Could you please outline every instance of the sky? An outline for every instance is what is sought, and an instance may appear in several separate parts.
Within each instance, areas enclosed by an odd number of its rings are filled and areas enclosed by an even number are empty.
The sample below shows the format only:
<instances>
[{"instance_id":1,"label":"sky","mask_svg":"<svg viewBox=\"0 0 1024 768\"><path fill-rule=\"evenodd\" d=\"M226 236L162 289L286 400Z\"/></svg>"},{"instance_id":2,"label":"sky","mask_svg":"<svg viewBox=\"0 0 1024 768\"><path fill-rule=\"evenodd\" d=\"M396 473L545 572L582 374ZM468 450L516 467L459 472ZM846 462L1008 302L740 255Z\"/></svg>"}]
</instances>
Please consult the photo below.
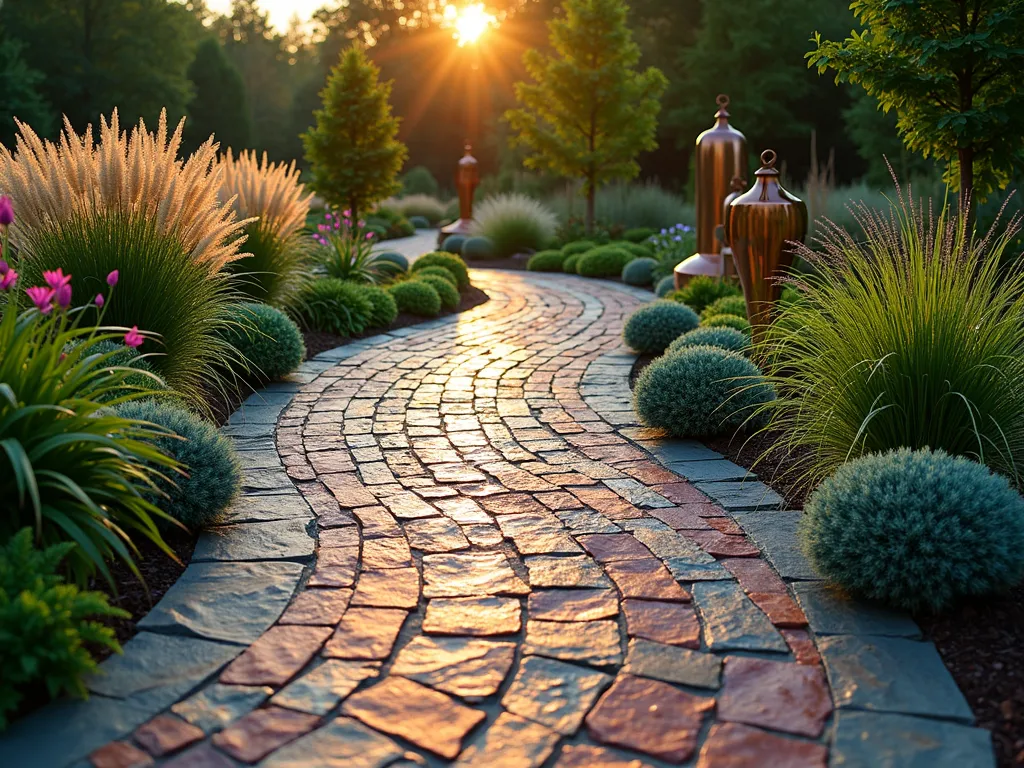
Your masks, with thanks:
<instances>
[{"instance_id":1,"label":"sky","mask_svg":"<svg viewBox=\"0 0 1024 768\"><path fill-rule=\"evenodd\" d=\"M272 25L280 31L286 30L291 17L296 14L304 21L308 20L315 11L326 4L325 0L259 0L259 6L269 12ZM211 10L222 13L230 12L231 0L207 0L207 5Z\"/></svg>"}]
</instances>

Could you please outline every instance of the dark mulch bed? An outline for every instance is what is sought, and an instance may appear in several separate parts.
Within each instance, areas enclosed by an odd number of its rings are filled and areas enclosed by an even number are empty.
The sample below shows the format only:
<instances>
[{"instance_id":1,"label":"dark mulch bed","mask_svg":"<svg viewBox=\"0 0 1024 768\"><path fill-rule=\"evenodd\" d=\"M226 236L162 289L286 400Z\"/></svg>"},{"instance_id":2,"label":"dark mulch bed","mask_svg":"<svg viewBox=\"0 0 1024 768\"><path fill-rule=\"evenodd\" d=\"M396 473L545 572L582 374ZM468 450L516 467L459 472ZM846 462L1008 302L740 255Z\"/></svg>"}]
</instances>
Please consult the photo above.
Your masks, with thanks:
<instances>
[{"instance_id":1,"label":"dark mulch bed","mask_svg":"<svg viewBox=\"0 0 1024 768\"><path fill-rule=\"evenodd\" d=\"M478 268L487 269L500 269L520 271L526 270L526 265L532 254L517 254L507 258L477 259L468 259L467 264L472 269Z\"/></svg>"},{"instance_id":2,"label":"dark mulch bed","mask_svg":"<svg viewBox=\"0 0 1024 768\"><path fill-rule=\"evenodd\" d=\"M978 726L991 730L999 768L1019 768L1024 765L1024 585L1006 595L983 600L974 599L941 616L920 615L915 617L926 638L935 643L943 660L973 710ZM755 471L761 479L783 496L791 509L803 509L808 490L798 484L784 472L793 458L777 446L781 433L766 433L752 436L739 433L735 435L705 441L710 448L721 453L736 464ZM643 355L634 365L630 378L631 387L638 373L655 358ZM763 455L755 468L754 462Z\"/></svg>"}]
</instances>

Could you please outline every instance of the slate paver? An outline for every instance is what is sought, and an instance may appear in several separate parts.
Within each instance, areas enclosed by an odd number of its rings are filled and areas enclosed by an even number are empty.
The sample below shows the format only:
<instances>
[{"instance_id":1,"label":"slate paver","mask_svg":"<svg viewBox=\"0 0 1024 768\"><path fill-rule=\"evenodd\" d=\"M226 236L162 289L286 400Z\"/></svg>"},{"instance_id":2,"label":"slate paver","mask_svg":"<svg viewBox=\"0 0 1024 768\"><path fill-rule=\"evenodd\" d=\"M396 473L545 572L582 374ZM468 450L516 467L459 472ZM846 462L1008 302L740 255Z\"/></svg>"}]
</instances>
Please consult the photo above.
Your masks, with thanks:
<instances>
[{"instance_id":1,"label":"slate paver","mask_svg":"<svg viewBox=\"0 0 1024 768\"><path fill-rule=\"evenodd\" d=\"M622 604L626 619L627 631L630 637L638 637L666 644L676 645L695 649L700 647L700 625L693 605L656 601L625 599Z\"/></svg>"},{"instance_id":2,"label":"slate paver","mask_svg":"<svg viewBox=\"0 0 1024 768\"><path fill-rule=\"evenodd\" d=\"M853 601L847 596L839 595L822 582L798 582L793 585L793 589L813 631L819 634L883 635L897 637L920 638L920 629L908 615L897 611L859 601Z\"/></svg>"},{"instance_id":3,"label":"slate paver","mask_svg":"<svg viewBox=\"0 0 1024 768\"><path fill-rule=\"evenodd\" d=\"M828 752L826 745L786 738L755 728L735 723L725 723L712 726L701 750L696 768L743 768L756 766L760 768L826 768Z\"/></svg>"},{"instance_id":4,"label":"slate paver","mask_svg":"<svg viewBox=\"0 0 1024 768\"><path fill-rule=\"evenodd\" d=\"M208 734L220 729L261 705L273 692L272 688L265 686L237 686L214 683L188 698L173 705L170 710L188 722L198 727Z\"/></svg>"},{"instance_id":5,"label":"slate paver","mask_svg":"<svg viewBox=\"0 0 1024 768\"><path fill-rule=\"evenodd\" d=\"M383 660L389 656L408 614L406 610L385 608L353 607L348 609L339 625L324 647L323 655L330 658L373 660Z\"/></svg>"},{"instance_id":6,"label":"slate paver","mask_svg":"<svg viewBox=\"0 0 1024 768\"><path fill-rule=\"evenodd\" d=\"M302 669L319 650L331 633L331 628L315 626L289 626L279 625L270 628L223 671L219 681L226 684L247 685L281 685Z\"/></svg>"},{"instance_id":7,"label":"slate paver","mask_svg":"<svg viewBox=\"0 0 1024 768\"><path fill-rule=\"evenodd\" d=\"M559 734L538 723L504 711L482 735L479 741L466 748L454 765L466 768L473 766L488 766L492 768L538 768L552 753L559 739Z\"/></svg>"},{"instance_id":8,"label":"slate paver","mask_svg":"<svg viewBox=\"0 0 1024 768\"><path fill-rule=\"evenodd\" d=\"M693 596L703 622L704 644L712 650L742 650L788 652L788 647L767 616L745 595L740 587L734 582L717 581L694 583Z\"/></svg>"},{"instance_id":9,"label":"slate paver","mask_svg":"<svg viewBox=\"0 0 1024 768\"><path fill-rule=\"evenodd\" d=\"M423 624L423 631L429 634L451 635L488 636L515 633L519 631L521 626L521 607L518 599L506 597L484 597L480 598L436 598L428 601Z\"/></svg>"},{"instance_id":10,"label":"slate paver","mask_svg":"<svg viewBox=\"0 0 1024 768\"><path fill-rule=\"evenodd\" d=\"M498 552L482 552L427 555L423 558L424 597L452 597L494 595L521 595L529 593L529 586L514 573L505 554Z\"/></svg>"},{"instance_id":11,"label":"slate paver","mask_svg":"<svg viewBox=\"0 0 1024 768\"><path fill-rule=\"evenodd\" d=\"M338 717L275 752L261 763L261 768L307 768L312 765L322 768L381 768L392 763L403 754L404 750L388 738L347 717Z\"/></svg>"},{"instance_id":12,"label":"slate paver","mask_svg":"<svg viewBox=\"0 0 1024 768\"><path fill-rule=\"evenodd\" d=\"M942 721L896 714L842 710L837 713L832 751L833 765L842 766L870 765L875 767L888 765L906 768L993 768L996 763L989 732L984 729Z\"/></svg>"},{"instance_id":13,"label":"slate paver","mask_svg":"<svg viewBox=\"0 0 1024 768\"><path fill-rule=\"evenodd\" d=\"M328 659L288 684L271 698L270 704L319 715L325 715L354 690L365 680L377 677L379 673L379 663L334 659Z\"/></svg>"},{"instance_id":14,"label":"slate paver","mask_svg":"<svg viewBox=\"0 0 1024 768\"><path fill-rule=\"evenodd\" d=\"M632 639L629 643L623 673L701 688L718 689L720 685L721 670L723 663L721 657L708 653L642 639Z\"/></svg>"},{"instance_id":15,"label":"slate paver","mask_svg":"<svg viewBox=\"0 0 1024 768\"><path fill-rule=\"evenodd\" d=\"M535 589L529 596L527 613L531 618L550 621L588 621L613 617L619 614L619 601L615 590L605 589Z\"/></svg>"},{"instance_id":16,"label":"slate paver","mask_svg":"<svg viewBox=\"0 0 1024 768\"><path fill-rule=\"evenodd\" d=\"M821 735L826 718L832 713L832 704L825 678L820 668L787 662L779 662L756 658L731 656L726 658L723 689L718 701L718 716L725 721L742 723L813 738Z\"/></svg>"},{"instance_id":17,"label":"slate paver","mask_svg":"<svg viewBox=\"0 0 1024 768\"><path fill-rule=\"evenodd\" d=\"M622 655L618 624L613 621L605 620L582 622L550 622L530 619L527 623L522 653L540 655L602 667L622 664Z\"/></svg>"},{"instance_id":18,"label":"slate paver","mask_svg":"<svg viewBox=\"0 0 1024 768\"><path fill-rule=\"evenodd\" d=\"M402 676L455 696L470 699L480 699L496 693L510 671L515 653L515 645L509 642L497 642L480 639L456 637L417 637L402 648L390 670L391 674Z\"/></svg>"},{"instance_id":19,"label":"slate paver","mask_svg":"<svg viewBox=\"0 0 1024 768\"><path fill-rule=\"evenodd\" d=\"M540 723L557 732L567 736L573 735L580 727L586 714L591 708L599 695L611 682L611 676L599 671L586 669L577 665L538 656L528 656L523 658L515 677L502 699L502 706L509 711Z\"/></svg>"}]
</instances>

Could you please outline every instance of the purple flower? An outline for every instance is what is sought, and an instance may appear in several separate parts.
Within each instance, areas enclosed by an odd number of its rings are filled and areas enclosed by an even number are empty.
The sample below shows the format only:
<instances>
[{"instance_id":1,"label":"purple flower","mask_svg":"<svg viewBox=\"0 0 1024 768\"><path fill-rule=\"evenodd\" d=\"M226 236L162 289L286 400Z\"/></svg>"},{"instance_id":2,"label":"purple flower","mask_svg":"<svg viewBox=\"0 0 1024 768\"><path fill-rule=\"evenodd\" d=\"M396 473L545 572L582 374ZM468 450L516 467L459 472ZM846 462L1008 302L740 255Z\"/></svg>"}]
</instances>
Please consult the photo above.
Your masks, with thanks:
<instances>
[{"instance_id":1,"label":"purple flower","mask_svg":"<svg viewBox=\"0 0 1024 768\"><path fill-rule=\"evenodd\" d=\"M119 270L112 270L108 275L106 279L108 286L113 287L116 285L119 279Z\"/></svg>"},{"instance_id":2,"label":"purple flower","mask_svg":"<svg viewBox=\"0 0 1024 768\"><path fill-rule=\"evenodd\" d=\"M125 333L124 341L127 346L134 348L136 348L142 345L144 341L144 337L140 334L137 326L132 326L129 332Z\"/></svg>"},{"instance_id":3,"label":"purple flower","mask_svg":"<svg viewBox=\"0 0 1024 768\"><path fill-rule=\"evenodd\" d=\"M4 275L9 271L9 266L6 261L0 258L0 276Z\"/></svg>"},{"instance_id":4,"label":"purple flower","mask_svg":"<svg viewBox=\"0 0 1024 768\"><path fill-rule=\"evenodd\" d=\"M105 300L102 294L97 294L94 300L95 305L99 308L103 307L105 303Z\"/></svg>"},{"instance_id":5,"label":"purple flower","mask_svg":"<svg viewBox=\"0 0 1024 768\"><path fill-rule=\"evenodd\" d=\"M70 306L72 295L72 287L68 282L55 289L55 301L62 309L66 309Z\"/></svg>"},{"instance_id":6,"label":"purple flower","mask_svg":"<svg viewBox=\"0 0 1024 768\"><path fill-rule=\"evenodd\" d=\"M56 292L51 288L40 286L35 286L26 289L26 293L38 310L44 315L49 313L53 309L52 301Z\"/></svg>"},{"instance_id":7,"label":"purple flower","mask_svg":"<svg viewBox=\"0 0 1024 768\"><path fill-rule=\"evenodd\" d=\"M0 196L0 226L7 226L14 222L14 214L12 201L10 197L6 196Z\"/></svg>"},{"instance_id":8,"label":"purple flower","mask_svg":"<svg viewBox=\"0 0 1024 768\"><path fill-rule=\"evenodd\" d=\"M43 278L47 285L55 291L69 285L72 275L64 275L62 269L58 268L56 271L43 271Z\"/></svg>"},{"instance_id":9,"label":"purple flower","mask_svg":"<svg viewBox=\"0 0 1024 768\"><path fill-rule=\"evenodd\" d=\"M8 291L18 278L18 272L9 269L0 276L0 291Z\"/></svg>"}]
</instances>

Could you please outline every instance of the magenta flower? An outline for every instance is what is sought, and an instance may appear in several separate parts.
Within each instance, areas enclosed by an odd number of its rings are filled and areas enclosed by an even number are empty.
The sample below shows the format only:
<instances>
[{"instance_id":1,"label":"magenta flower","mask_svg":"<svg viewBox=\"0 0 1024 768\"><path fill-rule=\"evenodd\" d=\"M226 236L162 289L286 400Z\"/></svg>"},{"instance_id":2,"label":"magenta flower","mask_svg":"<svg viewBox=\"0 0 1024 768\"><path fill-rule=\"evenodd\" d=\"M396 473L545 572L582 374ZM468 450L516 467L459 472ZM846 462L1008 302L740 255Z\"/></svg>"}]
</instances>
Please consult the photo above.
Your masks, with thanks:
<instances>
[{"instance_id":1,"label":"magenta flower","mask_svg":"<svg viewBox=\"0 0 1024 768\"><path fill-rule=\"evenodd\" d=\"M374 236L374 232L367 232L365 238L367 240L372 240Z\"/></svg>"},{"instance_id":2,"label":"magenta flower","mask_svg":"<svg viewBox=\"0 0 1024 768\"><path fill-rule=\"evenodd\" d=\"M9 271L9 266L6 261L0 258L0 276L4 275Z\"/></svg>"},{"instance_id":3,"label":"magenta flower","mask_svg":"<svg viewBox=\"0 0 1024 768\"><path fill-rule=\"evenodd\" d=\"M103 307L105 303L105 300L102 294L97 294L94 300L95 305L99 308Z\"/></svg>"},{"instance_id":4,"label":"magenta flower","mask_svg":"<svg viewBox=\"0 0 1024 768\"><path fill-rule=\"evenodd\" d=\"M343 217L348 218L350 218L352 214L350 209L346 209L348 210L343 211Z\"/></svg>"},{"instance_id":5,"label":"magenta flower","mask_svg":"<svg viewBox=\"0 0 1024 768\"><path fill-rule=\"evenodd\" d=\"M106 279L108 286L113 287L116 285L119 279L119 270L112 270L108 275Z\"/></svg>"},{"instance_id":6,"label":"magenta flower","mask_svg":"<svg viewBox=\"0 0 1024 768\"><path fill-rule=\"evenodd\" d=\"M44 315L49 313L53 309L52 301L56 292L51 288L40 286L35 286L26 289L26 293L39 311Z\"/></svg>"},{"instance_id":7,"label":"magenta flower","mask_svg":"<svg viewBox=\"0 0 1024 768\"><path fill-rule=\"evenodd\" d=\"M7 226L14 222L14 214L12 201L10 197L6 196L0 196L0 226Z\"/></svg>"},{"instance_id":8,"label":"magenta flower","mask_svg":"<svg viewBox=\"0 0 1024 768\"><path fill-rule=\"evenodd\" d=\"M125 334L124 340L126 345L133 348L136 348L142 345L144 341L144 337L140 334L137 326L132 326L129 332Z\"/></svg>"},{"instance_id":9,"label":"magenta flower","mask_svg":"<svg viewBox=\"0 0 1024 768\"><path fill-rule=\"evenodd\" d=\"M59 268L54 271L43 271L43 277L48 286L56 291L61 288L69 285L72 275L64 275L62 269Z\"/></svg>"},{"instance_id":10,"label":"magenta flower","mask_svg":"<svg viewBox=\"0 0 1024 768\"><path fill-rule=\"evenodd\" d=\"M16 281L18 277L18 273L16 271L8 269L6 272L2 273L2 277L0 277L0 291L6 291L10 289Z\"/></svg>"},{"instance_id":11,"label":"magenta flower","mask_svg":"<svg viewBox=\"0 0 1024 768\"><path fill-rule=\"evenodd\" d=\"M71 304L72 292L72 288L69 283L65 283L55 289L55 300L58 306L66 310Z\"/></svg>"}]
</instances>

